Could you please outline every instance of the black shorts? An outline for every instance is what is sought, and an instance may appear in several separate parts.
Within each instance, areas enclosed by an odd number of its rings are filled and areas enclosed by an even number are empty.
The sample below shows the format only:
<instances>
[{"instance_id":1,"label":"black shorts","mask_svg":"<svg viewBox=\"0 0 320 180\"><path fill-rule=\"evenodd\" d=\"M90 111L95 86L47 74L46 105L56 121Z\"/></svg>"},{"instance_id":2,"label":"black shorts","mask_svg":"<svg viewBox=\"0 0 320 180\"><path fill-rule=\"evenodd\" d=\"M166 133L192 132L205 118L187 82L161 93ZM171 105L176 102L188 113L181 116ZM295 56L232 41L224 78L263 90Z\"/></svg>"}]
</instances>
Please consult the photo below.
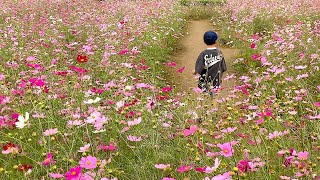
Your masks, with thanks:
<instances>
[{"instance_id":1,"label":"black shorts","mask_svg":"<svg viewBox=\"0 0 320 180\"><path fill-rule=\"evenodd\" d=\"M219 88L221 84L221 79L220 81L219 77L215 78L210 78L212 77L207 78L204 74L204 77L203 75L199 77L198 83L198 87L201 89L205 92L209 92L211 88L212 89Z\"/></svg>"}]
</instances>

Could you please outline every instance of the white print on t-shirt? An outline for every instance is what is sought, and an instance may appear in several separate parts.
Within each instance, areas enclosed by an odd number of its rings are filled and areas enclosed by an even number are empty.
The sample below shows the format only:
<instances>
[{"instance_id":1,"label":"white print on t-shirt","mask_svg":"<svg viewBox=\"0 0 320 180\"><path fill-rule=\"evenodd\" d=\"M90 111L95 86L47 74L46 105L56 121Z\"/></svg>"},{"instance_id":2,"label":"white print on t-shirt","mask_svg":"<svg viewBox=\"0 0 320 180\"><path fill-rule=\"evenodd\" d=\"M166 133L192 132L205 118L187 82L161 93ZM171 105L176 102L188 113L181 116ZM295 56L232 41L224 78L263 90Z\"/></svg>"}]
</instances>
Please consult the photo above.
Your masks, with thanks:
<instances>
[{"instance_id":1,"label":"white print on t-shirt","mask_svg":"<svg viewBox=\"0 0 320 180\"><path fill-rule=\"evenodd\" d=\"M205 62L205 66L209 68L210 67L222 60L222 58L221 54L220 54L216 56L212 56L214 55L210 54L210 57L207 53L204 57Z\"/></svg>"}]
</instances>

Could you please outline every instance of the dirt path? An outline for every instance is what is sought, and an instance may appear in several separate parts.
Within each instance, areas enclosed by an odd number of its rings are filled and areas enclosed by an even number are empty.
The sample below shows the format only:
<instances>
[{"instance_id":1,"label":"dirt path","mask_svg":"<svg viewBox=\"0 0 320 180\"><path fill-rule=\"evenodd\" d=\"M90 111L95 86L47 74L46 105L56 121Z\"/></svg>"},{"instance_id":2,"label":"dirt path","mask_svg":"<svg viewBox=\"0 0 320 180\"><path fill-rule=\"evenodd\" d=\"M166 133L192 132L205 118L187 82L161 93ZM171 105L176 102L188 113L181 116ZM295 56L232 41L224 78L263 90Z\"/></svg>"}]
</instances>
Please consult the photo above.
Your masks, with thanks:
<instances>
[{"instance_id":1,"label":"dirt path","mask_svg":"<svg viewBox=\"0 0 320 180\"><path fill-rule=\"evenodd\" d=\"M188 33L182 40L181 38L181 42L182 49L177 52L174 56L173 61L177 63L178 68L185 66L185 70L181 73L177 73L175 68L174 73L171 68L171 79L172 83L176 85L177 89L181 91L185 91L188 93L192 92L193 88L197 87L197 80L193 74L192 76L192 71L194 70L195 62L200 52L206 49L206 45L203 42L203 34L208 30L214 30L214 29L211 23L207 21L190 21L187 27ZM222 52L225 58L228 70L224 73L224 77L229 74L229 75L234 73L232 66L232 62L235 58L235 57L238 52L236 49L224 48L219 46L218 43L218 47ZM225 97L231 88L233 88L235 82L232 79L227 81L223 81L222 87L223 89L220 96Z\"/></svg>"}]
</instances>

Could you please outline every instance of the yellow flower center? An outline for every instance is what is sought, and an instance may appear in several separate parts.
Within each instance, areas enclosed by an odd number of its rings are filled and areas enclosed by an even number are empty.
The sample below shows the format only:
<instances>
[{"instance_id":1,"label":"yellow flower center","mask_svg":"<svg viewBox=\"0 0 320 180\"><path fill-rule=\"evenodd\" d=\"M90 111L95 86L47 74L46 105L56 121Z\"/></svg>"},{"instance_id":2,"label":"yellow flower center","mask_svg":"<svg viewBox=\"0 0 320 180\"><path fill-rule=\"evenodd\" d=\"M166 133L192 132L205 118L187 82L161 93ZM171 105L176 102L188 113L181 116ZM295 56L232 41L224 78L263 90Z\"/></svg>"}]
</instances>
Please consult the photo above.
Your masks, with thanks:
<instances>
[{"instance_id":1,"label":"yellow flower center","mask_svg":"<svg viewBox=\"0 0 320 180\"><path fill-rule=\"evenodd\" d=\"M76 173L77 172L73 171L72 170L71 175L76 175Z\"/></svg>"},{"instance_id":2,"label":"yellow flower center","mask_svg":"<svg viewBox=\"0 0 320 180\"><path fill-rule=\"evenodd\" d=\"M89 161L87 161L87 164L90 165L92 163Z\"/></svg>"},{"instance_id":3,"label":"yellow flower center","mask_svg":"<svg viewBox=\"0 0 320 180\"><path fill-rule=\"evenodd\" d=\"M222 151L226 153L230 152L226 149L224 150Z\"/></svg>"},{"instance_id":4,"label":"yellow flower center","mask_svg":"<svg viewBox=\"0 0 320 180\"><path fill-rule=\"evenodd\" d=\"M93 115L91 116L93 120L94 119L97 118Z\"/></svg>"}]
</instances>

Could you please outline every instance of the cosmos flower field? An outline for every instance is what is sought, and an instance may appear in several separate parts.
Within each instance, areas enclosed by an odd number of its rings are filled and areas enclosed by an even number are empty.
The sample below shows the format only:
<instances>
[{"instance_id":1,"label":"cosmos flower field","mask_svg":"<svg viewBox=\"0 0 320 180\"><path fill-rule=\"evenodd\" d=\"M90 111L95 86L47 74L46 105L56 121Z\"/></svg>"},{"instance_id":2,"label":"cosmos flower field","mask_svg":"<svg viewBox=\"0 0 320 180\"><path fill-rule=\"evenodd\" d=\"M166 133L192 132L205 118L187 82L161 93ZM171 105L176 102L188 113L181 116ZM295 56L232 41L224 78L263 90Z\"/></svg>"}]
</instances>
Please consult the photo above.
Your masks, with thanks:
<instances>
[{"instance_id":1,"label":"cosmos flower field","mask_svg":"<svg viewBox=\"0 0 320 180\"><path fill-rule=\"evenodd\" d=\"M0 163L0 179L60 179L75 180L158 179L165 180L196 179L215 180L238 179L320 179L320 48L320 2L316 0L275 1L250 0L246 3L236 0L230 0L213 8L222 13L213 13L211 20L213 27L219 28L220 36L230 46L239 49L239 53L233 64L227 64L234 67L238 72L227 76L223 81L236 80L237 84L227 96L218 99L219 108L214 108L204 100L208 97L195 88L193 94L177 90L173 84L168 83L164 69L169 68L183 75L185 67L179 67L170 58L176 44L185 32L187 6L173 0L72 1L47 0L27 1L11 1L3 0L0 7Z\"/></svg>"}]
</instances>

